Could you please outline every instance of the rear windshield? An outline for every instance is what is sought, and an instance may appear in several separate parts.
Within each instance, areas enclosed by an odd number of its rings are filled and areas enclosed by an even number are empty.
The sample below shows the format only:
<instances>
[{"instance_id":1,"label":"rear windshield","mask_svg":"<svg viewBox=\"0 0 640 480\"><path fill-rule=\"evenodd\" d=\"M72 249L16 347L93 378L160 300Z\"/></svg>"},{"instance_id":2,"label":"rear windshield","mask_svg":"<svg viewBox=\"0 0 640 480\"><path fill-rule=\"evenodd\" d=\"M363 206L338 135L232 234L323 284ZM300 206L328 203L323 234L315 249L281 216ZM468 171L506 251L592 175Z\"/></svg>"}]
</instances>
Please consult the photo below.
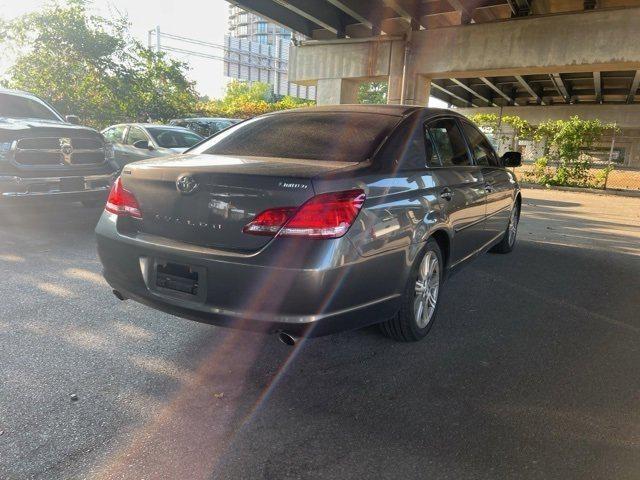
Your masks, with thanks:
<instances>
[{"instance_id":1,"label":"rear windshield","mask_svg":"<svg viewBox=\"0 0 640 480\"><path fill-rule=\"evenodd\" d=\"M194 148L190 153L289 158L319 160L360 162L369 159L380 144L389 134L401 118L396 116L368 113L350 112L310 112L308 113L290 113L270 115L256 118L232 127L215 136L208 141Z\"/></svg>"},{"instance_id":2,"label":"rear windshield","mask_svg":"<svg viewBox=\"0 0 640 480\"><path fill-rule=\"evenodd\" d=\"M43 104L30 98L9 94L0 93L0 117L13 118L28 118L50 120L57 121L61 120L54 112Z\"/></svg>"}]
</instances>

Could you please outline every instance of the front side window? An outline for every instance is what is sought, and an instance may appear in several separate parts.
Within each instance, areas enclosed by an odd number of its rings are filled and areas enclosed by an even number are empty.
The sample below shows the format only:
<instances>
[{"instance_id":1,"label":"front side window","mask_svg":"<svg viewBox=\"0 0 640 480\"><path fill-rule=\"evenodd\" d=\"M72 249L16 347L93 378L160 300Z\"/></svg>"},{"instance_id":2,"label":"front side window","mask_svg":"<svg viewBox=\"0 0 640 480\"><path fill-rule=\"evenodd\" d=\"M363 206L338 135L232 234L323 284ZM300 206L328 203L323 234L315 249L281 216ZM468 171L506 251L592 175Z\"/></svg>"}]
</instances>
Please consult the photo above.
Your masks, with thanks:
<instances>
[{"instance_id":1,"label":"front side window","mask_svg":"<svg viewBox=\"0 0 640 480\"><path fill-rule=\"evenodd\" d=\"M476 128L467 122L463 122L462 124L464 132L469 142L469 146L477 164L483 166L488 166L499 167L500 163L496 154L491 145L481 132Z\"/></svg>"},{"instance_id":2,"label":"front side window","mask_svg":"<svg viewBox=\"0 0 640 480\"><path fill-rule=\"evenodd\" d=\"M443 119L429 123L426 128L427 132L440 161L441 166L445 167L460 166L470 166L472 163L468 153L465 141L455 119Z\"/></svg>"},{"instance_id":3,"label":"front side window","mask_svg":"<svg viewBox=\"0 0 640 480\"><path fill-rule=\"evenodd\" d=\"M139 141L148 141L148 138L141 128L132 126L129 130L126 141L126 145L133 145Z\"/></svg>"},{"instance_id":4,"label":"front side window","mask_svg":"<svg viewBox=\"0 0 640 480\"><path fill-rule=\"evenodd\" d=\"M33 99L24 97L18 95L6 94L0 93L0 117L11 118L29 118L56 121L62 121L52 110L42 103Z\"/></svg>"},{"instance_id":5,"label":"front side window","mask_svg":"<svg viewBox=\"0 0 640 480\"><path fill-rule=\"evenodd\" d=\"M334 161L361 162L370 158L381 143L391 132L401 117L391 115L356 112L310 112L306 113L281 113L258 117L230 127L189 152L207 154L286 158Z\"/></svg>"}]
</instances>

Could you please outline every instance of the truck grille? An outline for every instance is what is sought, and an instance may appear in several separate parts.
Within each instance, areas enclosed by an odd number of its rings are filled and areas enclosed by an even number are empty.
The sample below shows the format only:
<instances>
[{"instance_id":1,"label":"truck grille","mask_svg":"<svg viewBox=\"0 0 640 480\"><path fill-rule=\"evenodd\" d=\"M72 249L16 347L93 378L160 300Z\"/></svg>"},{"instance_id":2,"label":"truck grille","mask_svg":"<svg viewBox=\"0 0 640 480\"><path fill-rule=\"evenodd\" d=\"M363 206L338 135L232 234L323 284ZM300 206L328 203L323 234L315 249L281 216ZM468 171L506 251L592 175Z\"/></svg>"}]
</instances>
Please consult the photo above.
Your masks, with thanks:
<instances>
[{"instance_id":1,"label":"truck grille","mask_svg":"<svg viewBox=\"0 0 640 480\"><path fill-rule=\"evenodd\" d=\"M92 138L43 137L41 138L29 138L17 140L14 147L14 162L20 166L53 166L94 165L103 163L105 159L105 149L101 140Z\"/></svg>"}]
</instances>

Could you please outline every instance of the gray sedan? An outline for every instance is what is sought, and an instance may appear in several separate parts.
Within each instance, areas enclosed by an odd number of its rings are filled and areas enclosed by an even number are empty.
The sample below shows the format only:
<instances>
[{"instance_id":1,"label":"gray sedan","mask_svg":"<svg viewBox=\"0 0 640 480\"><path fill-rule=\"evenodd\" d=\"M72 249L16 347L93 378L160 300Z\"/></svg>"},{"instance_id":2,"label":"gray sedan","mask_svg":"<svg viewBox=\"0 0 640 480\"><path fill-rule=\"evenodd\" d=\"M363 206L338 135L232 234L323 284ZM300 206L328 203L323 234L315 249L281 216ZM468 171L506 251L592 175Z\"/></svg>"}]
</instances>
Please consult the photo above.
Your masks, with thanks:
<instances>
[{"instance_id":1,"label":"gray sedan","mask_svg":"<svg viewBox=\"0 0 640 480\"><path fill-rule=\"evenodd\" d=\"M484 135L469 120L451 111L396 105L342 105L301 109L264 115L233 126L195 147L185 155L145 161L127 168L115 183L96 231L104 275L119 299L131 299L175 315L212 324L278 333L284 343L294 344L298 336L316 336L378 323L387 336L402 341L417 341L427 335L436 316L443 283L449 274L484 252L509 253L515 246L521 201L520 187L509 168L521 165L521 153L510 151L499 157Z\"/></svg>"},{"instance_id":2,"label":"gray sedan","mask_svg":"<svg viewBox=\"0 0 640 480\"><path fill-rule=\"evenodd\" d=\"M107 140L113 145L115 160L121 167L132 162L149 158L176 154L181 153L201 141L203 137L185 128L154 124L145 124L134 123L130 124L122 124L111 126L101 132Z\"/></svg>"}]
</instances>

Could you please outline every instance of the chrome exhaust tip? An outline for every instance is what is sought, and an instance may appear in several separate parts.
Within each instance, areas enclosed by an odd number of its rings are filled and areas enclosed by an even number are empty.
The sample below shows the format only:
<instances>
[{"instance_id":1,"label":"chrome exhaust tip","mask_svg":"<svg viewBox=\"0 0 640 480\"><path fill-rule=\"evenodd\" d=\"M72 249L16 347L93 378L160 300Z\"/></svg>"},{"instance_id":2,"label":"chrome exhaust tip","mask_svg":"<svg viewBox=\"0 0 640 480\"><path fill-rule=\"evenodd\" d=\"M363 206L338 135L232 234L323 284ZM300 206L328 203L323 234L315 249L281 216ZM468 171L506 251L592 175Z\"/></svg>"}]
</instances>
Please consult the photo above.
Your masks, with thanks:
<instances>
[{"instance_id":1,"label":"chrome exhaust tip","mask_svg":"<svg viewBox=\"0 0 640 480\"><path fill-rule=\"evenodd\" d=\"M295 346L298 341L298 337L292 335L285 332L279 332L278 335L278 339L284 344L288 346Z\"/></svg>"},{"instance_id":2,"label":"chrome exhaust tip","mask_svg":"<svg viewBox=\"0 0 640 480\"><path fill-rule=\"evenodd\" d=\"M125 301L126 299L120 292L114 289L112 291L115 297L122 301Z\"/></svg>"}]
</instances>

